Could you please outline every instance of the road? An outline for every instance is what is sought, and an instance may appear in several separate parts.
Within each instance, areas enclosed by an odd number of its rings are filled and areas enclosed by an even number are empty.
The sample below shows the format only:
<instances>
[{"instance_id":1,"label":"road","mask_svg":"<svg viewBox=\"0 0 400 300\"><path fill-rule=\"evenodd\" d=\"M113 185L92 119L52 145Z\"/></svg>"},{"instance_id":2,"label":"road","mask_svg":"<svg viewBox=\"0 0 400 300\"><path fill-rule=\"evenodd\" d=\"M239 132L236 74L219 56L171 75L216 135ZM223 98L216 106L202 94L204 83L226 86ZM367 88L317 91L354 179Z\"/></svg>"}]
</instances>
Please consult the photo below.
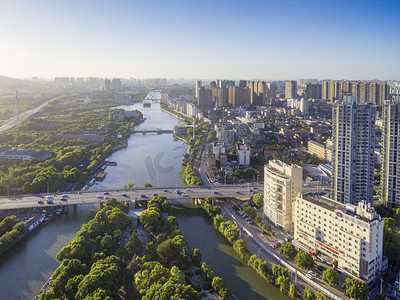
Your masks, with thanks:
<instances>
[{"instance_id":1,"label":"road","mask_svg":"<svg viewBox=\"0 0 400 300\"><path fill-rule=\"evenodd\" d=\"M239 228L244 228L252 234L253 238L247 236L242 229L241 232L242 237L250 251L266 261L270 264L279 264L274 257L269 254L269 253L259 246L261 244L267 249L272 252L281 259L288 263L300 273L304 274L308 273L297 267L293 260L288 259L280 253L279 248L273 249L272 244L278 241L284 241L285 234L277 231L277 235L273 237L268 234L267 235L263 234L264 230L260 229L257 225L247 223L241 216L234 214L233 206L229 201L221 205L224 213L224 217L228 219L233 220L239 225ZM342 276L339 288L335 288L331 287L322 280L322 275L317 274L319 276L313 277L313 281L331 292L337 295L342 299L348 299L341 287L341 285L344 279ZM297 276L297 281L303 289L309 285L301 279L300 276ZM332 267L320 262L318 264L326 267ZM317 273L316 267L314 267L312 272ZM258 241L258 243L254 241L254 239ZM290 276L294 276L293 272ZM292 278L292 282L294 282L294 278Z\"/></svg>"},{"instance_id":2,"label":"road","mask_svg":"<svg viewBox=\"0 0 400 300\"><path fill-rule=\"evenodd\" d=\"M207 186L211 186L212 184L209 179L206 171L207 167L208 153L210 144L208 143L206 143L203 151L201 157L199 172L200 178L204 185Z\"/></svg>"},{"instance_id":3,"label":"road","mask_svg":"<svg viewBox=\"0 0 400 300\"><path fill-rule=\"evenodd\" d=\"M113 197L120 201L139 200L150 200L155 195L160 195L165 196L169 199L191 199L204 198L213 194L215 198L240 198L247 199L251 194L248 190L252 188L256 191L262 191L262 186L234 185L227 185L215 187L184 187L186 186L174 187L135 188L128 190L119 189L109 190L97 190L66 193L61 193L51 196L54 198L52 204L46 204L46 196L51 194L23 195L18 195L6 197L0 197L0 210L4 210L41 207L73 205L105 202L107 197ZM63 194L67 195L66 200L61 200ZM176 189L182 192L180 194L176 193Z\"/></svg>"},{"instance_id":4,"label":"road","mask_svg":"<svg viewBox=\"0 0 400 300\"><path fill-rule=\"evenodd\" d=\"M31 116L35 114L45 107L47 104L54 100L60 99L61 98L65 96L58 96L60 97L53 98L32 109L20 113L18 119L16 118L11 118L4 123L4 124L0 126L0 132L14 128L19 126L26 120Z\"/></svg>"}]
</instances>

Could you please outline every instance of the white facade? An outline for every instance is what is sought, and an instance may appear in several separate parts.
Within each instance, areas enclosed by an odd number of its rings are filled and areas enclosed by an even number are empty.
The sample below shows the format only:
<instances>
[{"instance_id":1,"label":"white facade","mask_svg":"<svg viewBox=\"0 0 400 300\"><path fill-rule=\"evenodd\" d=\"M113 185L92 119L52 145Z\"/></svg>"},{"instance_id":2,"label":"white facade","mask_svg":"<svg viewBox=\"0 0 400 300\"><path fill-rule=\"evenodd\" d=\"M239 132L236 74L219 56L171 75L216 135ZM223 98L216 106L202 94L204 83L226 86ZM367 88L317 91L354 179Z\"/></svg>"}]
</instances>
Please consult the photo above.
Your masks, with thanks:
<instances>
[{"instance_id":1,"label":"white facade","mask_svg":"<svg viewBox=\"0 0 400 300\"><path fill-rule=\"evenodd\" d=\"M238 145L237 150L237 154L239 165L248 166L250 165L250 147L249 147L246 145Z\"/></svg>"},{"instance_id":2,"label":"white facade","mask_svg":"<svg viewBox=\"0 0 400 300\"><path fill-rule=\"evenodd\" d=\"M326 197L322 197L315 194L299 195L296 200L295 211L295 230L294 244L299 247L317 256L324 256L329 258L331 263L336 262L339 269L352 276L361 279L370 285L375 278L376 272L386 269L387 265L387 259L383 257L383 230L384 226L383 221L371 204L364 201L358 203L358 206L350 204L344 205Z\"/></svg>"},{"instance_id":3,"label":"white facade","mask_svg":"<svg viewBox=\"0 0 400 300\"><path fill-rule=\"evenodd\" d=\"M333 141L332 162L332 199L338 202L356 204L361 201L367 201L372 203L373 192L374 159L375 137L375 105L371 103L357 103L357 97L351 96L345 96L344 99L336 102L333 107L332 122Z\"/></svg>"},{"instance_id":4,"label":"white facade","mask_svg":"<svg viewBox=\"0 0 400 300\"><path fill-rule=\"evenodd\" d=\"M294 203L297 195L302 192L302 167L295 165L288 165L278 160L271 160L264 168L264 215L276 226L280 226L287 232L293 232Z\"/></svg>"}]
</instances>

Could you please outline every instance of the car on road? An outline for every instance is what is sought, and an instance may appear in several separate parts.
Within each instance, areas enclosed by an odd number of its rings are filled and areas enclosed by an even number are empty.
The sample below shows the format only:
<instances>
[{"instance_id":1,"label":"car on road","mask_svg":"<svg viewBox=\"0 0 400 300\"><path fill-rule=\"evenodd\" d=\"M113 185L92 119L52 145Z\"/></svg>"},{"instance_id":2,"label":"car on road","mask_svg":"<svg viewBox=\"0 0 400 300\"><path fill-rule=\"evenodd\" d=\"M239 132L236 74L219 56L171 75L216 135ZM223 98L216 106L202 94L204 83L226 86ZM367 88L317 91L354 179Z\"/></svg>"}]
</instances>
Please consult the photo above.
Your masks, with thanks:
<instances>
[{"instance_id":1,"label":"car on road","mask_svg":"<svg viewBox=\"0 0 400 300\"><path fill-rule=\"evenodd\" d=\"M167 189L163 189L163 192L168 192L168 190Z\"/></svg>"},{"instance_id":2,"label":"car on road","mask_svg":"<svg viewBox=\"0 0 400 300\"><path fill-rule=\"evenodd\" d=\"M184 197L188 197L188 196L185 192L183 195Z\"/></svg>"},{"instance_id":3,"label":"car on road","mask_svg":"<svg viewBox=\"0 0 400 300\"><path fill-rule=\"evenodd\" d=\"M100 195L97 195L96 198L100 199L104 198Z\"/></svg>"},{"instance_id":4,"label":"car on road","mask_svg":"<svg viewBox=\"0 0 400 300\"><path fill-rule=\"evenodd\" d=\"M213 193L219 195L221 194L217 191L216 191Z\"/></svg>"},{"instance_id":5,"label":"car on road","mask_svg":"<svg viewBox=\"0 0 400 300\"><path fill-rule=\"evenodd\" d=\"M147 198L147 196L143 194L140 196L143 198Z\"/></svg>"},{"instance_id":6,"label":"car on road","mask_svg":"<svg viewBox=\"0 0 400 300\"><path fill-rule=\"evenodd\" d=\"M185 188L185 191L190 191L190 189L189 188Z\"/></svg>"},{"instance_id":7,"label":"car on road","mask_svg":"<svg viewBox=\"0 0 400 300\"><path fill-rule=\"evenodd\" d=\"M68 198L68 195L66 194L61 195L62 198Z\"/></svg>"},{"instance_id":8,"label":"car on road","mask_svg":"<svg viewBox=\"0 0 400 300\"><path fill-rule=\"evenodd\" d=\"M314 277L318 275L312 271L311 269L308 273L309 274L312 276L314 276Z\"/></svg>"},{"instance_id":9,"label":"car on road","mask_svg":"<svg viewBox=\"0 0 400 300\"><path fill-rule=\"evenodd\" d=\"M237 191L236 190L236 194L241 194L241 192Z\"/></svg>"},{"instance_id":10,"label":"car on road","mask_svg":"<svg viewBox=\"0 0 400 300\"><path fill-rule=\"evenodd\" d=\"M124 193L124 194L121 195L124 197L128 197L128 195Z\"/></svg>"},{"instance_id":11,"label":"car on road","mask_svg":"<svg viewBox=\"0 0 400 300\"><path fill-rule=\"evenodd\" d=\"M39 204L43 204L45 203L41 200L38 200L37 203Z\"/></svg>"},{"instance_id":12,"label":"car on road","mask_svg":"<svg viewBox=\"0 0 400 300\"><path fill-rule=\"evenodd\" d=\"M155 197L159 196L159 195L155 193L155 194L152 195Z\"/></svg>"},{"instance_id":13,"label":"car on road","mask_svg":"<svg viewBox=\"0 0 400 300\"><path fill-rule=\"evenodd\" d=\"M108 196L105 196L104 199L107 200L111 197Z\"/></svg>"},{"instance_id":14,"label":"car on road","mask_svg":"<svg viewBox=\"0 0 400 300\"><path fill-rule=\"evenodd\" d=\"M53 204L53 200L52 199L48 199L45 201L49 204Z\"/></svg>"},{"instance_id":15,"label":"car on road","mask_svg":"<svg viewBox=\"0 0 400 300\"><path fill-rule=\"evenodd\" d=\"M318 270L323 271L327 269L326 267L319 265L317 267Z\"/></svg>"},{"instance_id":16,"label":"car on road","mask_svg":"<svg viewBox=\"0 0 400 300\"><path fill-rule=\"evenodd\" d=\"M274 249L281 247L276 243L273 243L272 246Z\"/></svg>"},{"instance_id":17,"label":"car on road","mask_svg":"<svg viewBox=\"0 0 400 300\"><path fill-rule=\"evenodd\" d=\"M310 278L308 279L313 279L313 276L310 274L306 274L306 277Z\"/></svg>"},{"instance_id":18,"label":"car on road","mask_svg":"<svg viewBox=\"0 0 400 300\"><path fill-rule=\"evenodd\" d=\"M63 197L62 196L61 201L68 201L68 198Z\"/></svg>"},{"instance_id":19,"label":"car on road","mask_svg":"<svg viewBox=\"0 0 400 300\"><path fill-rule=\"evenodd\" d=\"M105 195L109 195L111 193L107 192L102 193Z\"/></svg>"}]
</instances>

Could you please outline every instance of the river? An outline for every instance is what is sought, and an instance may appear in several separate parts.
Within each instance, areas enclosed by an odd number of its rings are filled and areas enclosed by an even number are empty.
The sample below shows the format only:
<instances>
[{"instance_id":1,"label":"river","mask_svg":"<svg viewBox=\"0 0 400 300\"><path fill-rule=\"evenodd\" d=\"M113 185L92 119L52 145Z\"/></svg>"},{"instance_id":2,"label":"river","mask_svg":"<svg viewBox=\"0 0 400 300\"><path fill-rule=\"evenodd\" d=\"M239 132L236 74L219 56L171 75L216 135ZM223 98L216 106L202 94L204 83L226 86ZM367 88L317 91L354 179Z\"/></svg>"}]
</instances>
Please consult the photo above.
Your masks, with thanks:
<instances>
[{"instance_id":1,"label":"river","mask_svg":"<svg viewBox=\"0 0 400 300\"><path fill-rule=\"evenodd\" d=\"M86 223L99 207L98 205L83 205L71 210L68 214L58 216L47 225L42 227L0 258L0 299L31 299L37 294L44 283L60 264L55 257L59 250L70 242L83 223ZM238 299L289 299L274 287L270 285L253 270L244 264L228 243L225 238L215 231L210 221L206 218L188 202L183 205L175 203L174 212L186 239L191 246L199 248L203 255L203 259L233 292ZM182 141L174 140L172 134L166 134L158 135L154 133L140 134L132 134L128 141L128 147L112 154L107 160L118 162L116 166L109 166L106 170L107 176L104 181L93 186L92 189L113 188L120 188L130 182L139 187L148 182L153 185L168 186L182 185L182 180L178 178L181 167L181 160L186 147ZM152 107L143 107L142 103L118 107L130 110L139 109L147 120L134 129L140 130L147 129L171 129L178 121L175 117L161 110L159 102L152 102Z\"/></svg>"}]
</instances>

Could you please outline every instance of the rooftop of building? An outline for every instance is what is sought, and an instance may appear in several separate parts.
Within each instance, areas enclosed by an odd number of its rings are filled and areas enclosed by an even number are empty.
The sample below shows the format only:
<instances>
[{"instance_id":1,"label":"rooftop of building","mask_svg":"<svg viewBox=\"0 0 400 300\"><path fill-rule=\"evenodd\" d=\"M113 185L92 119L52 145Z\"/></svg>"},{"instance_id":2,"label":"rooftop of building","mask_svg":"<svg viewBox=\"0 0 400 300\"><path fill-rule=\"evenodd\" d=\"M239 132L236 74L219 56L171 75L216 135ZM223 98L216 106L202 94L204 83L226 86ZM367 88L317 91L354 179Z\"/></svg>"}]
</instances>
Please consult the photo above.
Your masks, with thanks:
<instances>
[{"instance_id":1,"label":"rooftop of building","mask_svg":"<svg viewBox=\"0 0 400 300\"><path fill-rule=\"evenodd\" d=\"M370 223L376 219L381 220L381 217L376 212L372 205L364 201L359 203L358 206L350 204L343 204L339 202L333 201L332 199L328 198L328 194L324 192L319 192L317 193L308 193L301 195L301 198L307 201L317 205L332 212L339 213L343 215L347 215L363 221L369 223Z\"/></svg>"}]
</instances>

